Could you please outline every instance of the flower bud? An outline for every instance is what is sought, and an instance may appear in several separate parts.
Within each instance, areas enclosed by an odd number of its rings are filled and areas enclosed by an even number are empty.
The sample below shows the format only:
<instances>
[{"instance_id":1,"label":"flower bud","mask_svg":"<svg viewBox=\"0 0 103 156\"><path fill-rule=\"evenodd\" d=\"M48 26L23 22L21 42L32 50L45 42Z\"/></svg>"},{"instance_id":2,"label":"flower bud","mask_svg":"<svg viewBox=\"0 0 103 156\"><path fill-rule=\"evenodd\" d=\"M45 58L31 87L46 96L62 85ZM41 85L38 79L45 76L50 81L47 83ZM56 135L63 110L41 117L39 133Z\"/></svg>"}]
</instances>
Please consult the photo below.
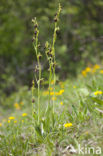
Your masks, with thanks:
<instances>
[{"instance_id":1,"label":"flower bud","mask_svg":"<svg viewBox=\"0 0 103 156\"><path fill-rule=\"evenodd\" d=\"M33 97L32 102L33 103L35 103L35 99Z\"/></svg>"}]
</instances>

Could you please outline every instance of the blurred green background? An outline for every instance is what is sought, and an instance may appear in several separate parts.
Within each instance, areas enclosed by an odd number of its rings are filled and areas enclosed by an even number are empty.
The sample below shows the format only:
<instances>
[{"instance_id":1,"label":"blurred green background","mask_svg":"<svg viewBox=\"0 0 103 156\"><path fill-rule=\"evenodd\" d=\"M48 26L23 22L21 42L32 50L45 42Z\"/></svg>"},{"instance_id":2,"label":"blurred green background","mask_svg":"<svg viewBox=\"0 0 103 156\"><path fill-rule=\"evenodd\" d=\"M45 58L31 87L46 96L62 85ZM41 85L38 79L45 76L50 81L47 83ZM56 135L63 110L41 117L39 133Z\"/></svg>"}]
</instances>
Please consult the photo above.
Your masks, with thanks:
<instances>
[{"instance_id":1,"label":"blurred green background","mask_svg":"<svg viewBox=\"0 0 103 156\"><path fill-rule=\"evenodd\" d=\"M69 76L75 76L84 66L88 65L102 62L103 58L103 0L51 0L52 1L46 0L10 0L6 1L4 0L0 0L0 93L4 92L7 95L11 94L12 92L17 90L19 86L23 86L26 85L30 86L33 76L33 72L36 62L34 51L32 44L32 38L33 30L32 21L31 23L32 18L37 17L39 25L40 33L39 38L41 43L40 52L44 55L41 62L44 73L43 77L47 77L47 63L44 51L44 47L46 40L51 41L52 37L54 24L53 19L58 7L58 3L60 2L62 6L62 12L59 23L60 27L60 31L58 32L58 36L56 46L56 57L58 65L57 66L56 71L59 77L63 79L67 78Z\"/></svg>"}]
</instances>

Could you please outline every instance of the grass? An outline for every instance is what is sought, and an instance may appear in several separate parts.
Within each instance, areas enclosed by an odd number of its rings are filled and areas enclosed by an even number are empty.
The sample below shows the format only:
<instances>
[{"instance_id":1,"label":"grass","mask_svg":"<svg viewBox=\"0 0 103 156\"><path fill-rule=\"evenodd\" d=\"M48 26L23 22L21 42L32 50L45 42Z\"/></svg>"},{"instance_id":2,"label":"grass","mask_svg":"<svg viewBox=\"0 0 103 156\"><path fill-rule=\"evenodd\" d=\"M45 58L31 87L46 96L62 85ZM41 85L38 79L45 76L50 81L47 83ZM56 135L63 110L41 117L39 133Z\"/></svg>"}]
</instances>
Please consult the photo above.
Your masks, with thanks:
<instances>
[{"instance_id":1,"label":"grass","mask_svg":"<svg viewBox=\"0 0 103 156\"><path fill-rule=\"evenodd\" d=\"M37 93L37 89L34 90L34 99L35 97L33 120L35 122L32 122L32 107L31 103L32 93L27 87L22 88L17 92L8 97L3 100L0 111L0 156L13 155L14 156L22 155L26 156L43 155L70 155L71 152L73 155L77 155L78 151L78 146L80 143L81 147L94 147L95 149L99 146L102 151L103 156L103 91L103 80L102 67L98 66L99 67L93 66L89 71L87 67L82 73L80 73L77 78L67 80L63 82L57 82L55 86L55 93L56 97L55 102L55 106L54 121L52 121L52 114L50 110L46 113L45 112L46 108L48 104L48 94L49 90L44 86L41 87L45 89L40 90L41 101L40 112L40 123L38 126L38 118L36 110L37 110L37 100L38 102ZM53 82L51 82L51 89L50 87L51 100L53 96L53 89L52 91ZM71 123L72 125L66 127L63 125L67 123ZM15 119L11 119L9 122L9 117L15 117ZM51 123L54 122L54 124Z\"/></svg>"}]
</instances>

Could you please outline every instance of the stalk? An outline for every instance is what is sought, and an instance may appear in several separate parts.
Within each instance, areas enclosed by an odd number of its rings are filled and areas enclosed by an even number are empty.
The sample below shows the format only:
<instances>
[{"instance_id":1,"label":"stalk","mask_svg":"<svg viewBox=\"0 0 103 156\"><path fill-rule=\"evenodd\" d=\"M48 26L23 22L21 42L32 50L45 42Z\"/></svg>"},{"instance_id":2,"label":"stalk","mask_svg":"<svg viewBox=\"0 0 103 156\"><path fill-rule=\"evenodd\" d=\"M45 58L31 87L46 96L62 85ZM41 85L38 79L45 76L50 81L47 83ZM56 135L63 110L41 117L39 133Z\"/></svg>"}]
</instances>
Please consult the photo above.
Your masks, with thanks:
<instances>
[{"instance_id":1,"label":"stalk","mask_svg":"<svg viewBox=\"0 0 103 156\"><path fill-rule=\"evenodd\" d=\"M56 33L59 29L58 25L59 17L61 10L61 6L59 3L59 8L57 14L55 16L54 20L55 24L54 29L53 39L52 46L53 60L53 67L52 65L53 70L53 74L54 88L53 86L54 90L54 98L55 96L55 83L56 79L55 70L56 63L55 54L55 49L56 35L57 37ZM55 100L53 100L53 110L52 108L53 112L53 119L54 117L54 112Z\"/></svg>"},{"instance_id":2,"label":"stalk","mask_svg":"<svg viewBox=\"0 0 103 156\"><path fill-rule=\"evenodd\" d=\"M38 29L38 24L36 18L32 20L32 21L34 25L34 30L33 41L33 45L35 50L37 61L37 65L36 70L38 73L38 77L37 75L38 79L36 79L38 87L38 101L37 99L38 103L37 107L38 115L38 125L40 122L40 89L41 75L41 66L40 61L41 55L38 51L39 44L38 41L39 30Z\"/></svg>"}]
</instances>

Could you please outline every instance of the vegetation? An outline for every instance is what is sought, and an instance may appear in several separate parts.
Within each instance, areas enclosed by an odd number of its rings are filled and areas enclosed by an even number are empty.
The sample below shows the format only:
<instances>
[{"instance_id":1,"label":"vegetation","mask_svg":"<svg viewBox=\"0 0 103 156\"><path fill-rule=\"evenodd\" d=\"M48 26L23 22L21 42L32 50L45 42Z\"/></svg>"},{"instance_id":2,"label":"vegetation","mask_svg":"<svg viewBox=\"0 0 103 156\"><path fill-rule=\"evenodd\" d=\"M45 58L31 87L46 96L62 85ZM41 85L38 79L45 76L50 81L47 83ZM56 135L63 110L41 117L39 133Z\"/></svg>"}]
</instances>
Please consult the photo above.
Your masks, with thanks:
<instances>
[{"instance_id":1,"label":"vegetation","mask_svg":"<svg viewBox=\"0 0 103 156\"><path fill-rule=\"evenodd\" d=\"M4 117L1 119L0 128L0 155L42 155L56 155L74 153L73 155L77 155L78 144L80 144L83 148L86 144L88 148L92 146L92 147L97 148L98 145L103 150L102 116L103 116L103 93L102 89L103 79L102 80L103 72L103 68L98 65L91 67L87 67L83 72L79 74L77 79L68 80L56 83L55 91L55 99L53 97L54 92L53 89L53 81L51 84L50 93L51 99L55 101L54 127L52 121L52 112L45 113L48 104L48 100L49 90L47 89L41 89L40 92L41 97L40 122L40 126L38 125L37 120L37 115L36 117L37 112L34 112L34 123L32 123L32 118L31 91L24 87L23 89L18 92L13 94L5 100L5 112L1 110L0 114ZM35 111L37 111L37 88L34 92L35 102ZM71 145L73 146L71 149L67 148ZM87 73L84 75L84 71Z\"/></svg>"},{"instance_id":2,"label":"vegetation","mask_svg":"<svg viewBox=\"0 0 103 156\"><path fill-rule=\"evenodd\" d=\"M2 38L1 43L0 57L1 63L0 68L1 73L0 84L0 104L0 156L11 155L23 155L27 156L40 155L81 155L85 154L90 155L102 155L103 151L103 139L102 141L103 133L102 117L103 115L103 85L102 44L102 18L100 14L103 5L102 0L83 1L79 0L75 1L71 0L68 2L65 0L60 1L63 7L60 4L57 10L58 2L52 1L51 2L46 0L42 5L41 0L37 2L31 1L20 1L16 2L11 0L8 2L1 1L0 11L1 13L1 19L0 34ZM35 8L35 14L31 11ZM34 19L33 15L37 16ZM32 17L32 24L30 22ZM10 13L9 8L11 8Z\"/></svg>"}]
</instances>

